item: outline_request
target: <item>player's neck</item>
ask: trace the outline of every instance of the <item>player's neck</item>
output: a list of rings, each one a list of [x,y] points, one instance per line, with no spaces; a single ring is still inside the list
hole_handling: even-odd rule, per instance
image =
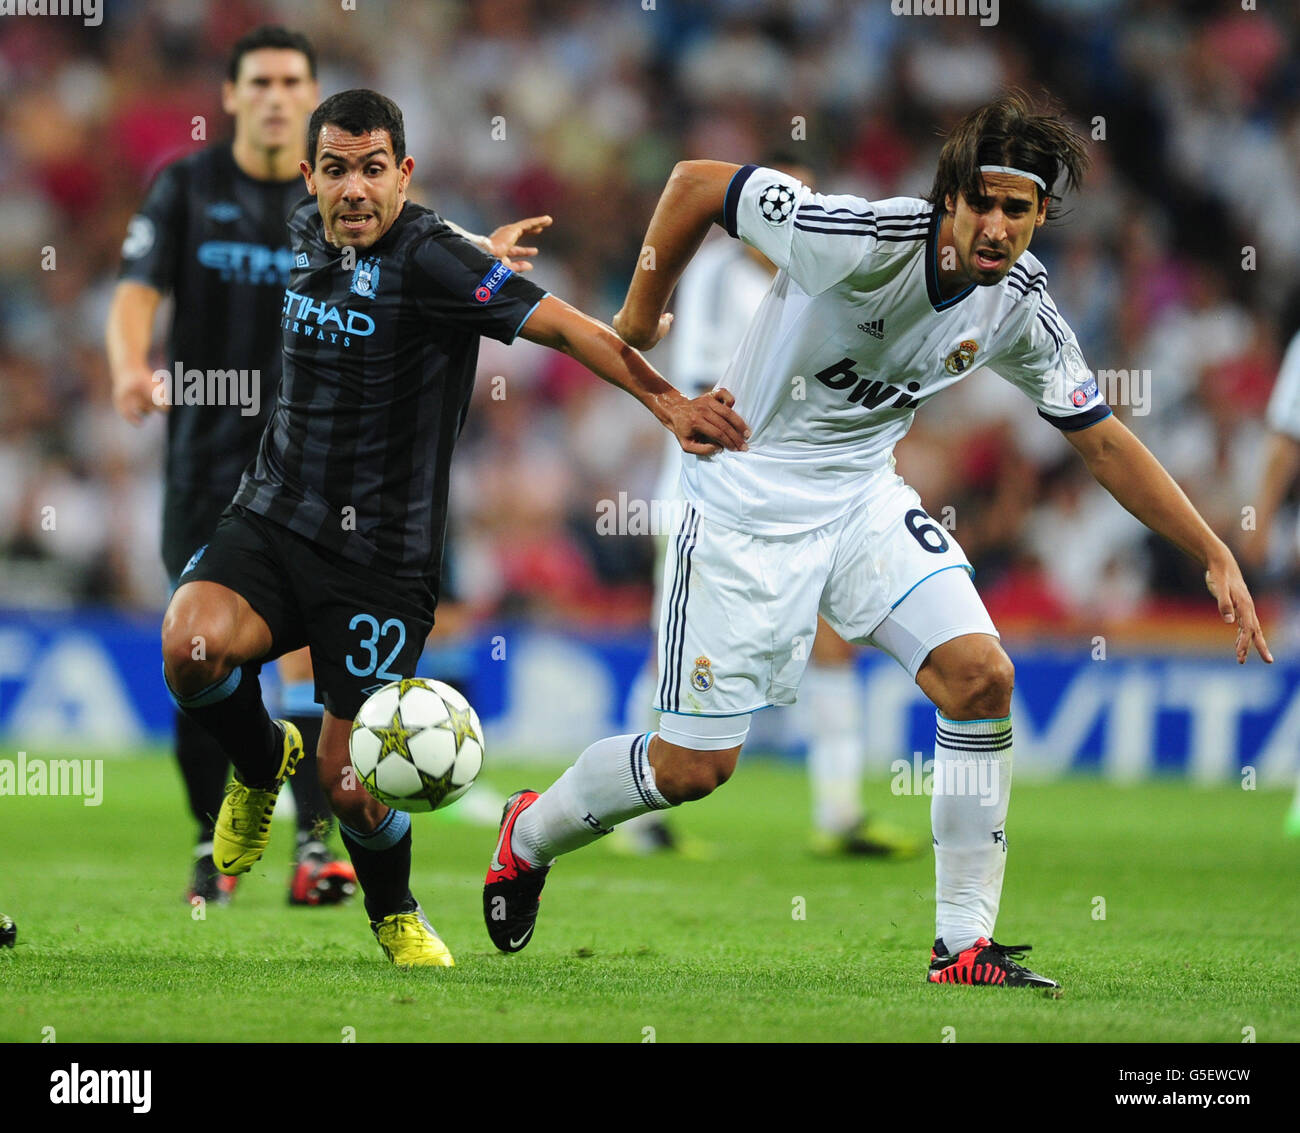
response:
[[[232,154],[237,167],[248,176],[258,181],[281,182],[292,180],[300,175],[298,164],[304,154],[292,152],[287,146],[270,149],[258,147],[237,136],[232,145]]]
[[[940,297],[945,300],[954,296],[970,287],[972,281],[964,275],[960,269],[952,234],[954,216],[948,212],[941,221],[936,237],[935,253],[937,258],[936,276]]]

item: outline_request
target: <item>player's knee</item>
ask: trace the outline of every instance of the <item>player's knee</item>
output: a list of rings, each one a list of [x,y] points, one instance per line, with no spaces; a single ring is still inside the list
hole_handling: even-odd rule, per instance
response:
[[[729,779],[735,767],[739,749],[720,751],[697,751],[677,748],[673,750],[673,755],[655,767],[656,787],[664,798],[675,805],[701,799],[710,794]]]
[[[183,695],[195,693],[222,679],[233,668],[227,648],[230,627],[223,618],[210,616],[189,606],[172,603],[164,620],[162,634],[162,648],[167,678],[174,691]]]
[[[948,715],[956,719],[1000,718],[1009,714],[1014,681],[1014,666],[1004,650],[994,641],[972,657],[956,683],[956,694]]]

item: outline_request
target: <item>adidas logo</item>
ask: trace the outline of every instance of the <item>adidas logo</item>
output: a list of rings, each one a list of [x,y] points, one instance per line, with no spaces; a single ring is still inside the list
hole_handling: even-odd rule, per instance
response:
[[[857,324],[858,329],[880,340],[884,339],[884,319],[880,319]]]

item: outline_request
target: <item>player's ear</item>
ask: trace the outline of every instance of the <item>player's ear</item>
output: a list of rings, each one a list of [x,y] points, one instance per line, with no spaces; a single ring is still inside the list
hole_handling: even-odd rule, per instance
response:
[[[222,82],[222,105],[224,113],[228,115],[234,116],[236,112],[235,91],[235,84],[228,80]]]
[[[399,188],[405,190],[408,185],[411,178],[414,167],[414,161],[412,156],[408,154],[399,165],[399,176],[400,174]]]
[[[951,214],[955,214],[956,208],[954,195],[950,193],[945,195],[944,202],[945,211]]]
[[[1038,213],[1035,219],[1035,228],[1043,226],[1045,222],[1048,204],[1050,199],[1047,194],[1043,194],[1039,204],[1039,208]]]
[[[317,192],[314,183],[314,171],[311,165],[305,160],[300,160],[299,168],[304,178],[307,190],[311,196],[316,196]]]

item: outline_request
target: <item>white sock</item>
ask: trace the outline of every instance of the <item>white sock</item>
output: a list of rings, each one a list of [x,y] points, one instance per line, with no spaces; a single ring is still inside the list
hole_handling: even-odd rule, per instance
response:
[[[952,955],[983,937],[992,940],[1004,876],[1007,847],[1005,829],[1011,784],[1012,756],[1012,729],[1010,717],[995,720],[951,721],[936,712],[937,727],[931,813],[934,842],[937,899],[936,934]]]
[[[813,822],[816,830],[831,835],[841,835],[855,828],[863,819],[861,797],[864,754],[860,723],[859,702],[861,693],[853,667],[809,665],[801,687],[801,702],[806,703],[804,717],[809,740],[807,763],[813,802]]]
[[[646,757],[651,733],[609,737],[592,744],[560,778],[519,816],[513,831],[512,850],[532,866],[541,866],[610,832],[615,825],[631,817],[672,806],[656,789],[653,769]]]

